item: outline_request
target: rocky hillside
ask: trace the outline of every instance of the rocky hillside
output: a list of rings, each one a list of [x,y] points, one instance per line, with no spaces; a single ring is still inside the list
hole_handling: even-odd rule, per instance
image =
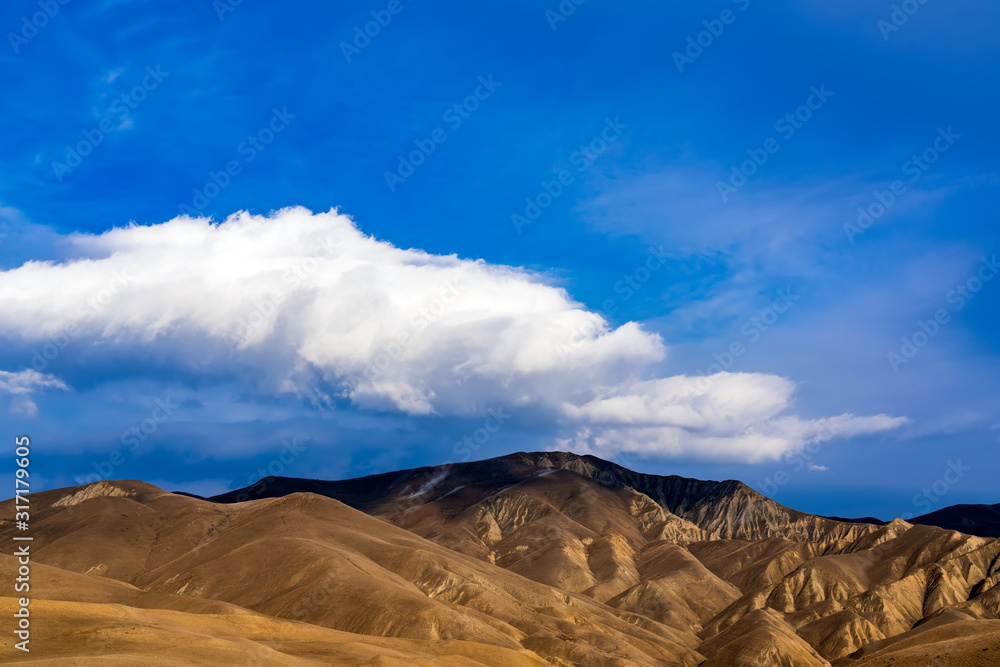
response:
[[[268,477],[253,486],[211,498],[212,502],[229,502],[266,497],[279,497],[288,493],[306,491],[334,498],[363,511],[382,516],[404,513],[416,506],[450,496],[461,489],[467,502],[478,502],[487,496],[557,470],[565,470],[600,487],[613,490],[629,488],[647,497],[672,515],[696,525],[712,537],[755,540],[771,537],[808,541],[849,540],[872,530],[875,526],[835,521],[793,510],[765,497],[739,481],[706,481],[676,476],[662,476],[642,474],[596,457],[562,452],[518,453],[484,461],[420,468],[341,481],[329,481]]]
[[[33,614],[51,621],[53,632],[31,657],[63,665],[69,657],[150,664],[428,665],[691,666],[1000,665],[1000,541],[897,520],[881,525],[834,521],[784,508],[741,484],[643,475],[593,457],[539,452],[335,482],[270,478],[253,487],[210,500],[169,493],[138,481],[103,482],[31,495],[33,511]],[[14,536],[12,521],[1,519],[0,541]],[[0,569],[12,577],[15,559],[0,555]],[[15,608],[13,597],[0,597],[0,614]],[[0,506],[0,517],[13,516],[9,500]]]
[[[335,497],[448,548],[558,588],[591,597],[611,607],[631,611],[680,632],[695,632],[699,642],[686,644],[722,664],[754,664],[773,650],[797,657],[790,665],[845,659],[866,646],[885,645],[948,609],[960,615],[955,619],[984,621],[998,617],[991,589],[1000,575],[1000,542],[897,520],[884,525],[839,521],[799,512],[776,503],[735,480],[718,482],[642,474],[595,457],[551,452],[516,454],[480,462],[417,469],[341,482],[305,482],[312,491]],[[274,479],[215,500],[224,501],[259,491],[277,495],[302,483],[298,480]],[[760,647],[748,638],[770,636]],[[726,663],[738,654],[744,662]]]

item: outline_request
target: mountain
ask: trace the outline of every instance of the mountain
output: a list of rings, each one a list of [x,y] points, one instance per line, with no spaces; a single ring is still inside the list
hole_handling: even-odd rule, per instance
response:
[[[698,664],[698,653],[636,623],[633,615],[613,610],[585,596],[569,594],[445,548],[332,500],[315,494],[294,493],[280,498],[224,506],[172,494],[140,482],[122,481],[33,494],[33,613],[59,629],[64,641],[43,640],[31,655],[62,661],[84,648],[80,628],[95,636],[95,651],[147,659],[151,644],[165,651],[174,664],[187,664],[194,645],[206,649],[204,664],[235,664],[257,656],[261,664],[330,664],[329,655],[338,656],[333,664],[423,665],[545,665],[544,659],[561,659],[566,664],[609,665],[624,657],[636,664]],[[15,530],[5,519],[0,529],[7,544]],[[162,641],[176,633],[177,646],[169,650]],[[3,612],[13,608],[13,598],[3,598]],[[3,564],[14,569],[15,558],[3,555]]]
[[[30,658],[60,665],[77,656],[151,665],[232,664],[653,666],[972,665],[1000,662],[1000,541],[894,519],[885,525],[841,522],[785,508],[735,481],[714,482],[642,474],[591,456],[552,452],[515,454],[485,461],[421,468],[343,481],[266,478],[252,487],[208,499],[172,494],[138,481],[105,482],[32,494],[32,613],[50,628]],[[0,509],[0,539],[9,545],[14,534],[12,500]],[[14,613],[14,597],[0,597],[0,614]],[[0,568],[12,575],[16,561],[2,554]],[[7,585],[0,596],[15,595]]]
[[[671,515],[672,520],[683,519],[708,532],[696,534],[700,537],[758,540],[767,537],[780,537],[793,540],[846,539],[873,528],[855,528],[839,522],[803,513],[776,503],[736,480],[717,482],[680,477],[642,474],[593,456],[558,452],[518,453],[484,461],[419,468],[341,481],[324,481],[267,476],[254,485],[210,498],[214,502],[235,502],[254,498],[277,497],[294,492],[309,492],[330,497],[370,514],[389,517],[406,513],[418,506],[460,494],[444,504],[455,508],[464,503],[476,503],[505,489],[561,471],[569,472],[543,484],[557,484],[580,477],[596,486],[611,490],[631,489],[645,496]]]
[[[885,525],[887,522],[874,517],[848,518],[833,516],[826,516],[823,517],[835,521],[849,523],[865,523],[875,525]]]
[[[944,528],[982,537],[1000,537],[1000,504],[993,505],[977,504],[958,504],[910,519],[910,523],[921,525],[929,525]],[[826,517],[835,521],[851,523],[866,523],[876,525],[883,525],[887,522],[872,517],[854,518],[845,518],[833,516]]]
[[[1000,536],[1000,504],[991,505],[979,504],[957,504],[911,519],[912,524],[931,525],[979,536],[996,538]]]

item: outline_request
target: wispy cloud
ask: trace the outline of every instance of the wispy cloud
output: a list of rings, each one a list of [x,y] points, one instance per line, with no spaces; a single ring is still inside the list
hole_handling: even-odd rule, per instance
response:
[[[18,372],[0,371],[0,393],[8,394],[11,398],[10,411],[29,417],[35,417],[37,413],[37,406],[32,399],[33,395],[41,390],[49,388],[68,390],[68,386],[53,375],[40,373],[32,369],[26,369]]]
[[[110,84],[120,77],[124,70],[123,68],[117,68],[112,70],[102,77],[102,79],[105,83]]]

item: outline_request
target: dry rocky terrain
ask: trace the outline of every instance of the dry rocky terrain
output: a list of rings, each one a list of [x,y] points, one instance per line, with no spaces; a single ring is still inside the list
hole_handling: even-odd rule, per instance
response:
[[[744,666],[1000,666],[1000,540],[896,520],[883,525],[834,521],[789,509],[741,484],[644,475],[596,458],[552,451],[413,470],[339,482],[269,478],[250,488],[209,499],[173,494],[138,481],[105,482],[32,494],[32,652],[15,651],[13,635],[5,631],[1,661],[42,665],[449,665],[614,667],[667,665]],[[9,618],[15,608],[12,556],[0,555],[0,615]],[[0,509],[0,540],[12,543],[12,500]]]

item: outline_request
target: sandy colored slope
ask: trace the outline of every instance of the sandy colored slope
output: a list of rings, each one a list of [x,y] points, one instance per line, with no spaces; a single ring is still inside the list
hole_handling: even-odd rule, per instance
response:
[[[107,603],[90,603],[37,600],[32,602],[35,634],[29,655],[15,649],[5,636],[1,650],[4,664],[57,665],[148,665],[153,666],[284,665],[295,666],[328,665],[357,665],[406,667],[410,665],[468,667],[539,667],[550,664],[526,651],[514,651],[467,642],[423,642],[365,637],[306,624],[251,614],[196,614]],[[16,607],[13,598],[0,597],[0,614],[7,618]]]
[[[652,544],[644,550],[637,563],[641,582],[623,592],[607,602],[611,606],[634,611],[676,628],[687,628],[693,632],[701,631],[703,623],[711,618],[723,607],[739,597],[739,590],[712,574],[692,555],[680,546],[661,541]]]
[[[891,665],[895,667],[985,667],[1000,664],[1000,621],[977,619],[957,611],[950,611],[897,637],[877,642],[859,651],[855,655],[833,663],[838,667],[854,666],[859,667],[878,667]]]
[[[708,658],[702,667],[737,667],[745,665],[766,665],[776,667],[823,667],[830,665],[808,643],[796,635],[793,628],[774,610],[762,609],[747,614],[736,623],[703,644],[702,651]]]
[[[605,488],[566,470],[552,469],[480,499],[482,493],[476,489],[462,489],[443,498],[410,508],[398,516],[391,505],[379,507],[385,519],[442,544],[552,586],[587,595],[615,607],[632,610],[691,633],[699,631],[701,622],[739,596],[734,586],[719,579],[688,554],[685,558],[674,546],[709,537],[709,533],[665,510],[648,497],[629,488]],[[664,566],[656,567],[656,560],[663,560]],[[688,636],[689,646],[698,643]],[[666,563],[673,562],[679,566],[673,569]]]
[[[1000,543],[897,520],[884,525],[846,524],[789,510],[736,483],[718,483],[640,475],[588,457],[552,453],[515,455],[490,462],[410,471],[378,491],[367,490],[367,510],[444,545],[562,589],[576,591],[676,629],[675,639],[704,653],[716,636],[763,609],[780,613],[786,624],[763,623],[752,633],[754,637],[772,636],[772,648],[806,642],[822,661],[843,657],[870,643],[905,632],[938,610],[964,605],[986,618],[996,617],[1000,594],[987,592],[1000,580],[996,559]],[[744,665],[767,659],[739,647],[742,639],[728,635],[728,658]],[[643,562],[659,564],[661,575],[654,578]],[[692,642],[684,630],[699,634],[704,643]],[[720,539],[727,535],[742,535],[744,539]]]
[[[28,656],[13,648],[13,641],[3,638],[0,661],[6,664],[106,664],[207,665],[234,664],[259,665],[406,665],[494,665],[498,667],[537,666],[550,664],[527,651],[512,651],[466,642],[421,642],[360,636],[261,615],[232,604],[183,595],[146,591],[113,579],[63,570],[36,562],[32,564],[31,610],[35,633]],[[0,568],[7,583],[16,559],[0,554]],[[0,597],[0,614],[6,616],[16,608],[13,597]]]
[[[968,604],[984,617],[994,617],[1000,594],[983,595],[1000,577],[995,561],[999,543],[931,527],[915,526],[899,520],[883,525],[845,524],[795,512],[753,494],[741,485],[635,475],[587,459],[553,455],[505,456],[494,476],[477,467],[471,474],[460,466],[423,470],[410,480],[368,495],[368,510],[432,540],[558,588],[578,592],[675,628],[674,639],[704,653],[713,638],[762,608],[779,612],[789,625],[764,624],[754,636],[773,635],[775,646],[806,641],[822,660],[841,658],[872,642],[904,633],[937,610]],[[619,478],[602,476],[607,471],[632,480],[698,523],[686,520],[632,487],[601,483]],[[725,534],[770,535],[782,532],[782,520],[790,538],[720,539]],[[728,658],[752,664],[753,660],[736,650]],[[512,465],[526,467],[520,478],[509,477]],[[729,649],[739,646],[739,638],[731,638]],[[689,633],[697,633],[705,644],[692,640]]]
[[[279,618],[307,620],[313,624],[364,635],[429,640],[463,640],[513,651],[530,649],[558,664],[619,665],[623,659],[634,665],[697,664],[702,656],[671,638],[667,627],[638,628],[630,613],[610,609],[587,597],[569,595],[484,562],[454,552],[334,501],[310,494],[224,506],[166,493],[138,482],[107,484],[107,494],[63,490],[34,495],[34,560],[75,572],[117,579],[144,591],[220,601]],[[4,525],[0,535],[9,539],[10,525]]]

